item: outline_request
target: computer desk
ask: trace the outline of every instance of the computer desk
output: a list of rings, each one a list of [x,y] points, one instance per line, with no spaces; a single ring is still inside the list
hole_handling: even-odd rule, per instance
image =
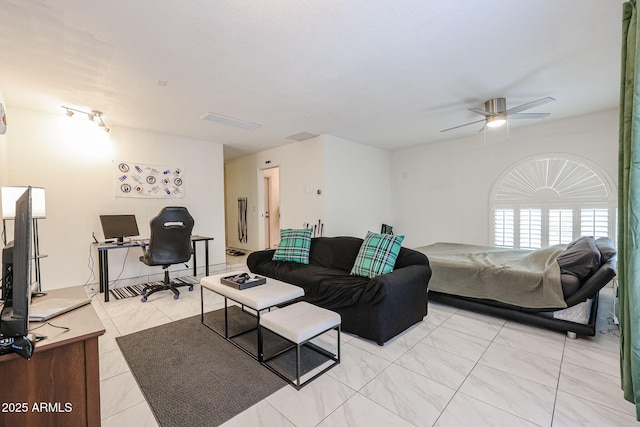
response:
[[[104,301],[109,302],[109,276],[108,255],[111,250],[135,247],[141,247],[148,244],[148,239],[143,239],[139,240],[132,240],[121,244],[115,243],[96,243],[99,261],[99,274],[100,292],[104,292]],[[192,234],[191,238],[193,250],[193,275],[197,276],[197,242],[205,242],[205,275],[209,276],[209,241],[214,240],[214,237],[206,237]]]

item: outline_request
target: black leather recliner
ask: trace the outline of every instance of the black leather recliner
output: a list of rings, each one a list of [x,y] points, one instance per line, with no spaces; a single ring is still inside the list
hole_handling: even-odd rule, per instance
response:
[[[150,221],[150,237],[149,244],[143,247],[144,255],[140,257],[140,261],[150,266],[161,265],[164,270],[164,280],[162,284],[146,284],[142,293],[143,297],[141,301],[145,303],[150,294],[163,290],[171,290],[174,294],[174,300],[179,298],[178,286],[184,286],[189,284],[183,283],[170,282],[168,266],[189,261],[192,252],[191,235],[194,224],[194,220],[185,207],[164,207],[157,216]],[[193,285],[189,285],[189,290],[193,291]]]

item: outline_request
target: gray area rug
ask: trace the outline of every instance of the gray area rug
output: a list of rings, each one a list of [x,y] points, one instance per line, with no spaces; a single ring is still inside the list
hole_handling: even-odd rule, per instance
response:
[[[117,342],[131,370],[151,408],[160,426],[217,426],[242,412],[286,385],[284,381],[252,358],[201,324],[199,315],[117,338]],[[223,314],[222,310],[205,314],[207,324],[219,324]],[[234,327],[241,328],[249,325],[256,320],[247,315],[245,321],[234,321]]]

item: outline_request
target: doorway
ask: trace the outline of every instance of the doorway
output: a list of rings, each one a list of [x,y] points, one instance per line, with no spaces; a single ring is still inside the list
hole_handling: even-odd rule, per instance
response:
[[[279,167],[275,167],[263,170],[263,199],[264,213],[263,217],[264,223],[264,245],[265,249],[272,249],[277,248],[280,240],[280,172]]]

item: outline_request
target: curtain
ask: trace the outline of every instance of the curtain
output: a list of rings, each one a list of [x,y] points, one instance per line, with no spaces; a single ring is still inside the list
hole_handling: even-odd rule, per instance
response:
[[[618,201],[619,206],[618,261],[619,295],[620,301],[621,383],[625,399],[636,404],[636,417],[640,421],[640,226],[639,222],[640,210],[640,74],[638,32],[636,0],[631,0],[623,5],[623,22],[621,68],[621,88],[620,99]]]

